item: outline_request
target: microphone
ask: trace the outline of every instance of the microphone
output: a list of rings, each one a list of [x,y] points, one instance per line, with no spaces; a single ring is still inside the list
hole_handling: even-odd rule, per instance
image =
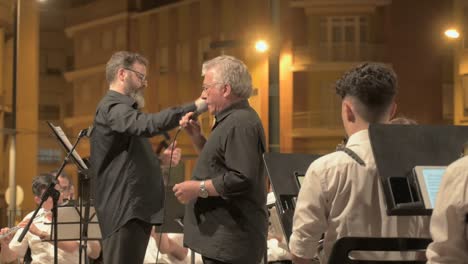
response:
[[[201,98],[197,104],[196,102],[197,108],[196,110],[195,110],[190,118],[190,120],[197,120],[198,116],[203,113],[207,111],[208,109],[208,107],[206,101],[202,99]]]
[[[190,118],[190,120],[192,120],[196,121],[199,115],[203,113],[204,112],[200,112],[200,110],[195,110]]]
[[[87,128],[81,130],[79,134],[79,137],[85,137],[83,136],[89,137],[91,136],[94,128],[92,125]]]
[[[197,107],[197,109],[196,110],[191,113],[194,113],[190,116],[189,120],[197,121],[198,116],[203,113],[207,111],[208,109],[208,107],[205,100],[201,99],[198,99],[196,103]],[[180,130],[184,127],[180,126],[179,125],[179,130]]]

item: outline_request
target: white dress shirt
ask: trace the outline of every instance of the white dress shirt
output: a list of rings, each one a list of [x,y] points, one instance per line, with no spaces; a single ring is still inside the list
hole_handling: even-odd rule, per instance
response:
[[[468,233],[467,229],[468,199],[468,156],[458,160],[450,165],[443,177],[437,197],[430,225],[430,230],[433,241],[429,246],[426,252],[428,263],[448,263],[452,264],[463,263],[468,263]]]
[[[429,217],[387,216],[384,194],[380,181],[373,154],[367,130],[362,130],[352,135],[345,146],[352,150],[365,162],[365,166],[360,165],[346,153],[342,151],[335,152],[324,156],[313,162],[308,169],[298,197],[293,222],[293,229],[289,245],[291,253],[299,257],[310,259],[319,256],[321,263],[327,263],[332,248],[336,240],[342,237],[350,236],[363,237],[430,237],[429,230]],[[324,233],[323,250],[318,252],[319,241]],[[388,255],[378,255],[380,260]]]
[[[192,252],[189,248],[187,256],[184,260],[179,260],[173,256],[169,254],[165,254],[159,253],[158,259],[157,263],[178,264],[187,264],[191,263],[191,258]],[[152,237],[150,237],[147,248],[144,260],[144,264],[152,264],[156,263],[156,259],[158,251],[156,240]],[[178,244],[179,246],[183,246],[183,234],[172,233],[168,233],[168,237]],[[203,264],[201,256],[197,253],[195,253],[195,262],[193,263],[199,264]]]
[[[54,243],[43,241],[37,236],[28,231],[20,244],[17,240],[23,230],[21,227],[16,233],[9,245],[10,249],[16,252],[19,257],[23,257],[27,251],[28,245],[31,249],[31,254],[33,259],[32,264],[49,264],[54,262]],[[79,263],[79,249],[72,253],[70,253],[58,248],[58,263],[63,264]],[[41,208],[38,213],[34,221],[34,223],[39,230],[44,231],[50,234],[51,227],[50,220],[47,219],[44,209]],[[23,219],[31,218],[33,212],[31,212]],[[88,246],[88,253],[90,253],[91,248]]]

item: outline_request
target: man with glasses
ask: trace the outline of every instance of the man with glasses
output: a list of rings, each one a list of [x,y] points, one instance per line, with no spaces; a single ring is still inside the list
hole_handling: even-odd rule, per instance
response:
[[[90,160],[94,174],[92,183],[95,195],[95,206],[103,238],[103,259],[105,263],[143,263],[145,252],[150,235],[152,225],[163,223],[164,187],[159,160],[153,151],[149,138],[178,126],[178,122],[185,113],[196,111],[203,111],[205,101],[201,99],[181,107],[175,107],[156,113],[144,113],[140,110],[145,104],[143,91],[147,85],[146,75],[148,63],[147,59],[138,54],[123,51],[113,54],[106,66],[106,78],[110,87],[107,93],[98,105],[95,113],[94,128],[90,141],[91,145],[91,153]]]
[[[28,223],[32,216],[33,212],[29,213],[18,226],[22,227],[14,233],[1,239],[0,242],[2,249],[0,254],[2,263],[11,262],[19,258],[23,258],[27,252],[28,246],[31,250],[31,256],[34,263],[46,264],[53,263],[54,259],[54,245],[50,238],[52,215],[51,210],[53,206],[52,197],[49,197],[42,205],[22,242],[17,241],[22,232],[24,227]],[[70,264],[79,263],[79,252],[80,246],[79,241],[58,241],[58,263],[63,264]],[[32,184],[32,190],[34,197],[35,204],[40,204],[42,196],[51,183],[55,182],[55,177],[51,174],[41,174],[33,179]],[[101,249],[100,245],[98,241],[88,241],[87,253],[90,258],[95,259],[99,257]],[[1,228],[0,235],[2,235],[9,232],[10,228]],[[60,196],[58,202],[60,205],[62,202],[62,196]],[[54,187],[58,190],[61,189],[57,183]]]
[[[62,171],[58,178],[58,185],[59,185],[62,198],[63,202],[62,205],[66,205],[67,204],[71,201],[73,203],[75,198],[74,197],[74,193],[72,193],[73,185],[71,178],[63,171]],[[50,173],[54,176],[58,175],[56,174],[59,172],[55,170]]]
[[[252,80],[245,63],[231,56],[219,56],[203,64],[202,73],[204,77],[202,95],[206,102],[209,112],[215,116],[216,120],[209,138],[205,138],[201,132],[198,122],[191,120],[192,112],[185,115],[180,124],[189,134],[194,145],[200,154],[192,175],[192,180],[175,185],[173,191],[180,202],[187,204],[184,219],[184,244],[202,256],[204,263],[229,263],[258,264],[264,255],[266,248],[267,225],[266,188],[262,156],[265,150],[265,137],[261,120],[253,108],[249,105],[248,100],[252,92]]]

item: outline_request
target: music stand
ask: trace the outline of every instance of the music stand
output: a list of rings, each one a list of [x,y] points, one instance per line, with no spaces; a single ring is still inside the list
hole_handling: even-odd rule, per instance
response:
[[[459,158],[464,144],[468,141],[468,127],[462,126],[454,126],[448,125],[444,126],[422,125],[395,125],[373,124],[369,128],[369,135],[374,156],[384,192],[388,215],[430,215],[432,210],[425,208],[421,198],[417,191],[420,186],[414,179],[413,170],[416,166],[446,166]]]
[[[184,219],[185,206],[178,201],[174,194],[172,190],[173,186],[167,185],[165,188],[165,211],[163,224],[158,227],[158,232],[165,233],[183,233],[183,217]]]
[[[265,165],[276,199],[276,207],[283,233],[287,242],[292,232],[292,221],[294,213],[295,203],[299,190],[297,182],[296,175],[305,175],[306,170],[314,160],[321,156],[320,155],[300,154],[267,153],[263,155]]]
[[[84,171],[88,170],[88,167],[80,156],[77,152],[60,126],[56,126],[52,124],[53,123],[46,121],[48,122],[46,122],[51,129],[53,133],[66,152],[70,152],[72,153],[71,158],[76,165],[80,171]],[[80,131],[78,140],[85,136],[88,131],[85,129],[81,131]]]
[[[82,212],[80,216],[80,212],[77,207],[71,206],[58,206],[57,224],[58,228],[57,231],[59,241],[76,241],[80,239],[82,226],[84,221],[84,212]],[[102,237],[97,217],[95,211],[94,207],[90,207],[90,219],[88,222],[89,227],[88,240],[101,240]],[[49,225],[52,223],[44,223]]]
[[[80,212],[83,212],[83,206],[84,208],[84,216],[80,218],[80,231],[81,235],[79,239],[80,241],[79,263],[81,263],[83,253],[87,264],[87,251],[88,229],[88,225],[90,217],[90,205],[91,207],[90,197],[89,174],[90,172],[88,164],[83,160],[75,149],[82,137],[89,136],[90,132],[86,129],[81,130],[78,136],[78,138],[74,145],[71,144],[68,138],[61,128],[61,127],[53,125],[51,122],[47,122],[48,126],[50,127],[58,141],[68,155],[65,159],[60,169],[57,173],[56,178],[58,178],[70,156],[77,168],[80,181],[79,198],[79,204]],[[53,232],[55,236],[58,232]]]
[[[64,159],[60,168],[57,173],[56,177],[56,181],[59,176],[70,158],[76,163],[79,169],[87,169],[86,165],[83,167],[84,162],[78,162],[81,160],[75,150],[75,149],[81,138],[87,134],[87,130],[83,130],[79,132],[78,138],[74,144],[72,145],[61,128],[54,126],[49,122],[46,122],[52,130],[54,134],[64,147],[66,148],[67,154]],[[33,220],[36,216],[39,210],[42,206],[45,201],[51,196],[53,201],[52,214],[52,229],[55,230],[57,229],[57,202],[60,196],[60,192],[55,189],[56,182],[51,182],[41,197],[41,201],[36,209],[32,215],[30,220],[22,232],[18,239],[18,242],[22,242],[26,234],[29,230]],[[57,264],[58,262],[58,251],[57,232],[54,232],[54,263]],[[52,238],[52,232],[51,235]]]

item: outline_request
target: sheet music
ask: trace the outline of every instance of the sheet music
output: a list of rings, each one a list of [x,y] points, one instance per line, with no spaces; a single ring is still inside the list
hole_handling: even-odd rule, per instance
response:
[[[58,240],[80,240],[80,226],[84,223],[80,222],[80,218],[84,221],[84,210],[82,211],[80,216],[79,208],[71,206],[57,207],[58,211],[57,220],[57,224],[58,232],[57,230]],[[95,212],[95,208],[91,205],[88,226],[88,240],[98,240],[102,239],[102,237],[99,225],[97,216]],[[45,222],[44,225],[51,225],[51,222]],[[50,236],[53,237],[53,231]]]
[[[51,128],[52,128],[56,135],[59,139],[65,146],[64,146],[68,152],[73,148],[73,146],[64,132],[59,126],[54,126],[51,122],[47,122]],[[75,149],[72,153],[72,156],[82,169],[87,170],[88,168]]]

